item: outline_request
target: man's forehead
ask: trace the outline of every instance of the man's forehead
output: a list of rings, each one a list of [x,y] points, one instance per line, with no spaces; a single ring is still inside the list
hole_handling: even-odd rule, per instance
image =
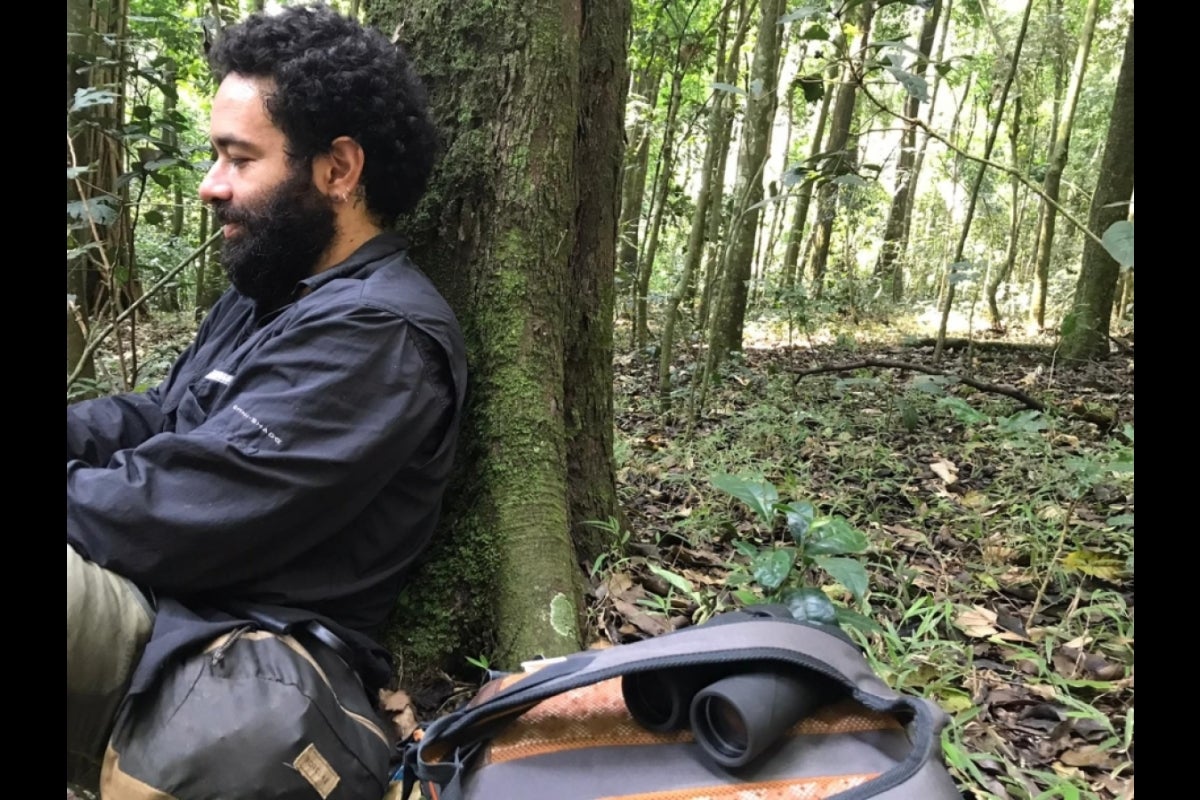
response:
[[[274,82],[268,78],[258,78],[231,73],[223,79],[213,100],[210,127],[211,136],[215,143],[224,140],[242,140],[282,134],[270,119],[266,111],[265,101],[274,88]]]

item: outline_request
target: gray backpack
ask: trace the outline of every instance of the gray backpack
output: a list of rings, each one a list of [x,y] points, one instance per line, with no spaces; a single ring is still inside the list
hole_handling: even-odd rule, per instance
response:
[[[539,670],[492,679],[467,706],[435,721],[404,753],[405,798],[415,780],[435,800],[505,800],[686,800],[690,798],[817,798],[903,800],[958,800],[961,796],[942,763],[940,734],[947,717],[931,700],[897,694],[873,673],[858,647],[838,629],[794,621],[784,606],[761,606],[717,616],[704,624],[635,643],[548,660]]]

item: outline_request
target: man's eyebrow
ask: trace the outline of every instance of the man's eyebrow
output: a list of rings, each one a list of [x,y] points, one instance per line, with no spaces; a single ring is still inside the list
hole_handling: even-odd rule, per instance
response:
[[[231,135],[222,135],[220,136],[212,137],[211,141],[214,147],[224,150],[234,147],[238,147],[257,152],[258,148],[250,141]]]

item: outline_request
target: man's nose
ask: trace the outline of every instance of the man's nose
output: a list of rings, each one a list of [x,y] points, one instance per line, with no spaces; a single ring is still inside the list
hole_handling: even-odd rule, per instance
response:
[[[230,196],[230,188],[228,182],[222,177],[218,163],[214,163],[201,182],[198,190],[201,201],[205,203],[211,203],[216,200],[228,200]]]

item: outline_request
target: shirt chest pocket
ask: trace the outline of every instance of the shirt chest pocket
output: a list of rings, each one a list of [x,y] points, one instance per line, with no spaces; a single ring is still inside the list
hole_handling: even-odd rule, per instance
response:
[[[232,378],[229,374],[218,370],[214,370],[189,384],[180,399],[176,411],[176,421],[175,432],[182,434],[188,433],[206,422],[213,410],[219,407],[220,399],[227,390]]]

